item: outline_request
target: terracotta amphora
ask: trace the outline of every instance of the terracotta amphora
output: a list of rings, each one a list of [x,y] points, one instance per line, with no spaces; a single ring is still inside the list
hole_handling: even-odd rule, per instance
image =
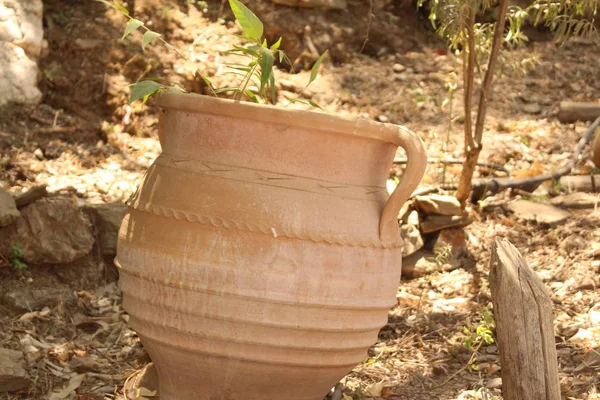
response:
[[[401,241],[397,219],[399,209],[420,181],[426,166],[426,155],[420,138],[400,126],[331,116],[323,113],[294,110],[194,95],[167,93],[160,96],[159,138],[163,151],[145,175],[133,198],[119,234],[117,261],[125,310],[155,365],[158,374],[160,400],[322,400],[328,390],[365,358],[367,349],[376,342],[379,329],[387,323],[388,310],[394,305],[401,269]],[[398,145],[405,149],[409,162],[397,189],[388,197],[386,182]]]

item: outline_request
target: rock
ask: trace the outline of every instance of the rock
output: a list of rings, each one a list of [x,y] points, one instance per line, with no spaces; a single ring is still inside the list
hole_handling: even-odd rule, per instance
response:
[[[433,215],[429,215],[426,220],[422,222],[420,226],[421,232],[426,233],[430,233],[439,231],[443,229],[451,228],[462,227],[469,225],[472,221],[469,217],[461,216]]]
[[[3,348],[0,348],[0,393],[25,390],[29,388],[30,384],[23,366],[23,357],[22,352]]]
[[[10,102],[26,104],[38,104],[41,100],[42,94],[37,87],[37,83],[39,78],[39,70],[36,62],[30,59],[22,48],[10,43],[0,41],[0,65],[5,66],[10,65],[12,68],[0,68],[0,75],[0,106]]]
[[[558,196],[550,200],[551,204],[558,207],[577,209],[589,209],[594,208],[600,204],[600,196],[587,193],[579,192],[576,192],[565,195]]]
[[[588,175],[568,176],[564,176],[560,178],[559,183],[560,185],[570,191],[592,192],[597,191],[600,186],[600,173],[595,175]]]
[[[479,304],[473,301],[469,298],[464,298],[460,298],[446,299],[439,299],[433,302],[432,311],[435,312],[467,312],[474,311],[479,309]]]
[[[51,308],[57,305],[62,298],[67,298],[71,295],[67,289],[63,288],[33,289],[26,288],[8,292],[0,299],[2,306],[11,311],[17,314],[38,310],[47,307]]]
[[[491,379],[487,382],[486,387],[489,389],[498,389],[502,387],[502,378],[500,377],[496,377]]]
[[[424,246],[423,240],[418,229],[415,225],[405,224],[400,226],[401,236],[404,242],[404,246],[402,250],[402,256],[406,257],[414,253]]]
[[[569,212],[553,206],[526,200],[517,200],[508,204],[508,208],[513,212],[516,217],[529,221],[531,221],[550,226],[550,227],[555,226],[564,222],[572,215]]]
[[[120,203],[111,203],[109,204],[103,204],[85,205],[82,210],[89,216],[95,227],[98,235],[100,249],[103,255],[107,257],[115,257],[116,251],[118,232],[122,221],[127,210],[127,205]]]
[[[79,38],[75,40],[75,44],[79,47],[84,50],[87,50],[94,49],[101,46],[105,43],[105,41],[98,39],[85,39]]]
[[[96,257],[93,250],[92,252],[79,259],[67,264],[56,265],[53,269],[53,274],[63,283],[68,285],[75,290],[85,290],[95,288],[119,277],[112,269],[115,265],[106,265],[103,259]]]
[[[407,257],[403,258],[402,263],[402,277],[408,279],[415,279],[434,272],[440,270],[440,268],[434,260],[436,255],[433,252],[425,250],[420,250]]]
[[[0,0],[0,42],[6,42],[18,46],[23,49],[28,56],[35,60],[39,58],[45,45],[43,37],[44,32],[42,20],[43,14],[43,9],[42,0]]]
[[[0,227],[4,227],[9,225],[15,221],[20,215],[20,213],[17,209],[16,204],[11,195],[0,186]]]
[[[404,65],[397,63],[395,64],[394,64],[392,68],[395,74],[396,73],[400,73],[406,70],[406,67]]]
[[[460,204],[456,198],[452,196],[437,195],[433,194],[434,195],[422,196],[417,196],[414,200],[415,207],[419,210],[428,215],[439,215],[460,216],[462,212]]]
[[[21,211],[21,216],[12,224],[4,229],[0,230],[0,251],[4,254],[10,254],[13,245],[19,244],[23,254],[22,258],[26,263],[35,265],[44,264],[62,264],[71,262],[86,255],[92,249],[94,242],[94,236],[89,222],[76,206],[68,199],[43,199],[24,207]]]
[[[542,109],[539,103],[528,103],[530,104],[525,104],[522,108],[524,112],[531,114],[537,114],[541,113]]]

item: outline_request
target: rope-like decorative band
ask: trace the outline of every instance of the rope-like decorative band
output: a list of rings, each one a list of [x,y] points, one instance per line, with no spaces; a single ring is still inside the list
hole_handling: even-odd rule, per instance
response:
[[[147,212],[164,217],[168,217],[195,223],[199,223],[213,226],[218,228],[235,229],[265,234],[275,237],[283,237],[346,246],[372,248],[401,248],[403,244],[402,240],[387,244],[379,240],[360,241],[349,238],[325,235],[317,233],[313,234],[288,230],[279,228],[279,231],[273,227],[251,222],[230,220],[219,217],[203,215],[191,212],[178,210],[160,205],[145,203],[135,200],[130,203],[130,207],[135,210]]]

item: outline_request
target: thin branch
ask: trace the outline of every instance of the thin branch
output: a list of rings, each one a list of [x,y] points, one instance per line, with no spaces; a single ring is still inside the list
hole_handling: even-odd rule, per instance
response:
[[[509,0],[500,0],[500,4],[497,10],[497,17],[492,45],[492,47],[489,58],[487,71],[486,71],[479,98],[475,129],[475,141],[477,146],[481,146],[484,124],[487,108],[487,102],[490,96],[497,58],[503,43],[507,11]]]
[[[365,39],[360,50],[358,51],[360,55],[363,51],[369,39],[371,24],[372,26],[373,14],[373,0],[370,0],[370,6],[368,15],[367,26],[366,34],[365,35]]]
[[[474,70],[476,61],[474,24],[475,22],[475,10],[471,5],[468,9],[468,15],[466,23],[468,37],[467,38],[468,49],[463,57],[467,60],[463,78],[465,82],[464,97],[464,103],[465,119],[464,123],[466,152],[468,148],[475,148],[473,128],[472,127],[472,113],[471,115],[474,84]]]
[[[443,165],[452,164],[463,164],[464,160],[450,159],[444,159],[428,158],[427,161],[430,164],[445,164]],[[510,174],[508,170],[503,166],[499,164],[495,163],[483,162],[477,162],[477,166],[483,167],[504,172],[507,174]],[[406,164],[409,160],[406,158],[395,158],[393,162],[395,164]]]

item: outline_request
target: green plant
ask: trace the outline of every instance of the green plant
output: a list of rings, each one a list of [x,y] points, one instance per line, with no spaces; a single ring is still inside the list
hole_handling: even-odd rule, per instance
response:
[[[517,47],[526,43],[528,39],[523,30],[523,24],[544,25],[554,32],[556,40],[561,42],[571,35],[596,36],[595,17],[600,4],[600,0],[536,0],[525,9],[515,5],[509,5],[509,0],[419,0],[418,7],[428,1],[430,5],[429,19],[441,37],[446,40],[451,50],[462,57],[463,65],[464,108],[464,148],[465,158],[456,196],[464,208],[472,189],[472,179],[482,146],[485,119],[496,73],[511,71],[523,73],[537,64],[537,54],[516,63],[508,63],[503,50]],[[482,74],[476,113],[472,115],[475,90],[475,78],[477,74]],[[478,22],[477,16],[495,15],[495,22]]]
[[[477,359],[477,351],[484,345],[489,345],[495,343],[495,340],[493,336],[493,330],[495,327],[495,323],[492,312],[487,307],[483,307],[480,313],[481,315],[481,319],[476,327],[474,332],[472,332],[466,327],[464,333],[468,335],[464,342],[465,346],[473,351],[472,355],[467,365],[473,370],[477,372],[478,367],[475,363]]]
[[[234,45],[227,53],[234,54],[244,57],[249,61],[245,64],[235,64],[227,65],[231,73],[241,76],[240,83],[236,87],[215,88],[208,77],[199,75],[198,70],[184,55],[164,39],[161,34],[150,29],[141,21],[132,17],[126,7],[117,0],[96,0],[119,12],[128,19],[122,39],[124,39],[136,30],[143,30],[142,45],[143,52],[148,45],[157,40],[183,59],[194,75],[198,74],[208,86],[213,95],[228,92],[234,92],[234,99],[241,100],[244,95],[255,103],[269,103],[269,97],[273,105],[277,102],[275,76],[273,69],[276,58],[282,63],[286,63],[292,68],[292,63],[284,51],[280,49],[283,38],[279,38],[276,42],[269,45],[263,36],[264,30],[263,24],[255,14],[238,0],[228,0],[236,20],[242,28],[244,35],[235,35],[250,44],[243,46]],[[146,78],[133,84],[129,101],[141,100],[145,103],[151,95],[164,91],[185,92],[184,88],[176,83],[164,85],[154,78]],[[317,59],[312,68],[309,81],[303,91],[317,78],[319,68],[328,51],[326,51]],[[310,99],[296,98],[287,98],[291,102],[301,102],[316,107],[320,107]],[[258,88],[257,93],[250,90],[251,83]]]
[[[22,259],[23,255],[23,251],[21,247],[20,243],[16,242],[13,246],[10,247],[10,251],[9,260],[11,264],[12,268],[20,270],[28,268],[28,266]]]

